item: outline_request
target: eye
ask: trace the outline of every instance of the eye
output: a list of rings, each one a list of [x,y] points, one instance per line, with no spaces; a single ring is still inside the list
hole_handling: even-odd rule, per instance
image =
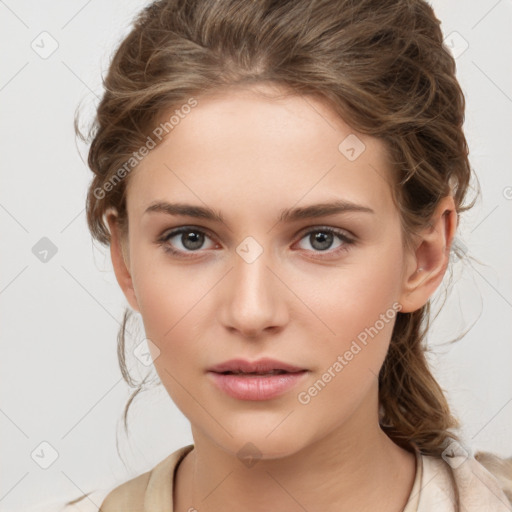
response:
[[[193,257],[193,252],[200,252],[204,245],[205,239],[211,238],[206,230],[192,226],[184,226],[163,234],[156,242],[162,246],[164,250],[174,256],[186,258]],[[344,231],[328,227],[318,227],[304,232],[300,241],[307,239],[313,248],[313,252],[319,253],[323,253],[327,252],[327,255],[319,254],[316,257],[322,258],[335,256],[344,251],[348,250],[350,245],[356,243],[352,238],[346,235]],[[337,237],[340,242],[335,250],[329,250]],[[177,240],[171,243],[173,239]]]
[[[189,257],[184,253],[191,252],[196,252],[203,247],[205,238],[209,238],[207,234],[204,230],[196,228],[192,226],[185,226],[166,233],[157,242],[162,245],[165,251],[179,257]],[[178,250],[174,249],[176,242],[171,244],[170,241],[176,238],[181,245],[180,248],[178,244]]]
[[[354,244],[355,242],[352,238],[346,235],[344,231],[328,227],[316,227],[318,228],[311,229],[304,233],[300,241],[307,240],[313,248],[314,252],[329,252],[326,256],[320,254],[320,258],[336,256],[340,253],[349,249],[350,245]],[[331,247],[336,237],[341,242],[334,250],[328,251]]]

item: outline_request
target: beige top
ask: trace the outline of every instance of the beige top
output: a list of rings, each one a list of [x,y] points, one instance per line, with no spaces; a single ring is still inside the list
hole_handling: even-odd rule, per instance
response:
[[[465,460],[459,457],[452,457],[449,463],[442,458],[421,454],[416,449],[416,474],[408,502],[403,512],[512,512],[512,505],[505,494],[505,486],[477,460],[473,456]],[[60,512],[173,512],[173,487],[176,468],[187,453],[193,449],[194,445],[190,444],[175,451],[160,462],[151,470],[121,484],[110,490],[96,491],[73,504],[56,510]]]

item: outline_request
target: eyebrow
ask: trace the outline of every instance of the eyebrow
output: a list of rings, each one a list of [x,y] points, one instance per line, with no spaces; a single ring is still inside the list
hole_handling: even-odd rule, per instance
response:
[[[316,204],[303,207],[289,208],[281,210],[278,219],[279,223],[290,222],[304,219],[313,218],[349,212],[354,212],[375,213],[374,210],[367,206],[361,205],[345,200],[337,200],[335,201]],[[145,210],[144,214],[154,212],[163,213],[174,216],[178,215],[204,219],[224,223],[224,219],[222,213],[207,207],[193,205],[182,203],[171,203],[164,201],[158,201],[153,203]]]

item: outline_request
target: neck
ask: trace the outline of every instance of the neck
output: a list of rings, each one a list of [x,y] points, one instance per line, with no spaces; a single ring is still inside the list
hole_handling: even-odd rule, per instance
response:
[[[357,412],[351,418],[350,425],[344,425],[318,440],[285,457],[270,459],[263,457],[253,465],[248,467],[241,462],[235,453],[228,452],[194,429],[194,448],[183,460],[178,467],[175,487],[175,512],[184,512],[196,510],[200,512],[231,512],[243,510],[249,512],[265,510],[320,510],[327,511],[348,510],[392,512],[402,511],[407,502],[415,476],[415,454],[398,447],[380,428],[376,414],[373,422],[368,421],[367,411],[360,411],[362,418],[367,418],[364,423],[357,422]]]

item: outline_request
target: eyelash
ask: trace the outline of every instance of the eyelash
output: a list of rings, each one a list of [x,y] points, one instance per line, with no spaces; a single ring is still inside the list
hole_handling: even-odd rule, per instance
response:
[[[314,256],[319,259],[324,259],[333,257],[349,250],[350,246],[354,244],[355,240],[349,237],[342,231],[334,228],[320,226],[301,233],[299,241],[307,236],[317,232],[332,234],[338,237],[343,243],[340,247],[332,251],[312,251],[317,253],[321,256]],[[157,240],[157,244],[162,246],[163,250],[168,253],[179,258],[194,258],[193,253],[198,251],[188,251],[193,254],[186,255],[181,251],[175,250],[169,245],[168,240],[180,234],[190,232],[199,233],[213,239],[209,234],[209,232],[203,229],[192,226],[184,226],[165,233]],[[327,256],[322,255],[326,252]]]

